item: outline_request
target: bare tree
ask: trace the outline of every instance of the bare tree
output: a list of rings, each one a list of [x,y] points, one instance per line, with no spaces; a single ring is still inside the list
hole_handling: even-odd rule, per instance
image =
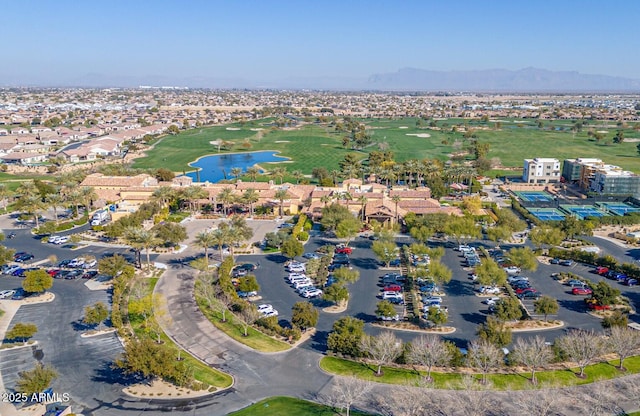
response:
[[[447,410],[447,400],[443,400],[444,396],[442,390],[436,392],[420,383],[416,386],[410,386],[408,385],[394,388],[393,394],[372,395],[372,404],[375,409],[383,415],[388,416],[444,416],[449,414]]]
[[[216,297],[218,290],[212,283],[211,276],[203,273],[198,273],[195,284],[195,293],[196,297],[200,298],[206,302],[209,308],[213,309],[214,305],[216,302]]]
[[[510,394],[510,400],[516,407],[517,413],[532,416],[553,416],[558,415],[564,406],[562,402],[567,395],[556,389],[545,388],[533,391],[528,390],[523,392],[519,392]]]
[[[373,386],[368,382],[352,377],[334,377],[335,382],[332,387],[330,395],[324,400],[331,406],[346,411],[346,415],[349,416],[351,408],[356,404],[360,403],[364,403],[368,401],[368,396]]]
[[[596,416],[615,414],[626,414],[618,404],[621,400],[626,399],[615,387],[615,383],[609,382],[596,382],[576,392],[575,406],[577,406],[577,410],[581,415]]]
[[[427,367],[427,375],[426,379],[429,383],[432,381],[431,372],[433,366],[445,365],[449,361],[450,357],[449,351],[444,343],[439,336],[433,334],[423,335],[412,342],[409,352],[409,362]]]
[[[248,335],[248,329],[259,317],[259,313],[256,308],[254,304],[247,303],[237,315],[236,315],[240,321],[243,329],[244,335],[246,338]]]
[[[606,342],[608,348],[619,356],[620,362],[618,368],[622,371],[626,371],[623,365],[624,359],[639,352],[640,350],[640,331],[628,327],[614,326],[610,330],[609,336]]]
[[[448,401],[449,405],[447,414],[451,415],[470,416],[485,416],[489,414],[500,414],[499,410],[500,404],[496,399],[495,392],[487,392],[490,386],[486,384],[480,384],[473,376],[464,376],[456,387],[456,391],[451,392]]]
[[[482,374],[482,384],[486,384],[487,382],[486,376],[489,371],[500,366],[504,355],[502,351],[485,340],[475,340],[470,343],[469,348],[469,361],[473,367],[481,370]]]
[[[537,337],[525,339],[523,338],[518,338],[515,343],[515,349],[513,353],[514,360],[528,368],[531,372],[531,382],[536,385],[537,381],[535,375],[537,369],[545,366],[553,359],[553,353],[550,347],[542,337],[536,336]]]
[[[595,361],[603,352],[603,343],[601,337],[593,331],[575,330],[571,330],[568,334],[561,337],[556,340],[559,344],[561,350],[565,352],[570,359],[577,364],[580,369],[578,377],[585,378],[584,370],[587,366]]]
[[[365,335],[362,339],[361,344],[361,349],[377,366],[376,376],[381,376],[382,374],[381,368],[383,364],[390,363],[399,357],[402,352],[402,343],[391,331],[385,331],[376,336]]]
[[[632,407],[636,409],[640,407],[640,375],[631,375],[633,376],[628,376],[614,380],[617,386],[617,390],[621,391],[627,399],[631,399]]]
[[[229,308],[233,303],[233,299],[223,290],[218,290],[216,297],[216,303],[213,304],[213,310],[219,312],[221,315],[221,322],[226,322],[226,313],[229,309]]]

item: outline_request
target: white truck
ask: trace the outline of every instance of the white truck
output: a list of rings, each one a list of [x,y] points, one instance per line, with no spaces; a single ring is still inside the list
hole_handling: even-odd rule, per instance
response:
[[[109,212],[105,209],[97,211],[93,214],[91,221],[91,226],[98,226],[107,221],[108,221],[109,217]]]

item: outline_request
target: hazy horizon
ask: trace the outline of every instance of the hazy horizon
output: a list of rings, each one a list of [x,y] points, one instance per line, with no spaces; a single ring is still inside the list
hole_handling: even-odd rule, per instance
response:
[[[34,0],[7,3],[0,32],[7,41],[4,46],[5,64],[0,67],[0,85],[71,86],[98,79],[154,85],[154,81],[190,79],[267,88],[284,80],[332,80],[339,87],[380,74],[395,73],[403,67],[434,71],[478,71],[500,69],[511,71],[530,68],[639,79],[640,57],[632,53],[640,45],[640,38],[634,33],[640,2],[616,1],[605,4],[572,0],[554,3],[550,8],[546,2],[479,1],[437,2],[411,1],[400,2],[364,1],[307,3],[290,1],[258,2],[197,1],[183,2],[142,0],[134,2],[116,0],[106,3]]]

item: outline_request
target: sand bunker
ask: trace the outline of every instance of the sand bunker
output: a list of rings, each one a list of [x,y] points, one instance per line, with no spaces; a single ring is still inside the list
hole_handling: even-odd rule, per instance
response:
[[[285,140],[279,140],[277,141],[273,142],[275,143],[288,143],[291,141]]]
[[[609,132],[610,131],[601,130],[596,132],[599,133],[605,134]]]
[[[405,134],[408,136],[415,136],[421,138],[427,138],[431,137],[430,134],[426,133],[420,133],[418,134]]]
[[[249,130],[254,131],[260,131],[265,129],[262,128],[252,128]]]
[[[239,128],[227,127],[226,130],[233,131],[238,131],[242,129],[240,128]]]
[[[399,129],[408,129],[408,126],[400,126]]]

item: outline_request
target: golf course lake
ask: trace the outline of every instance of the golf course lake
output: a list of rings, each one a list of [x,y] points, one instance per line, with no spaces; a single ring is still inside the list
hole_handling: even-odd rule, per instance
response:
[[[273,162],[281,162],[289,159],[275,155],[278,152],[270,151],[260,151],[258,152],[232,153],[205,156],[189,164],[198,171],[188,172],[187,176],[191,177],[194,181],[215,183],[221,180],[232,178],[231,171],[234,168],[241,168],[243,173],[250,167],[257,164]]]

